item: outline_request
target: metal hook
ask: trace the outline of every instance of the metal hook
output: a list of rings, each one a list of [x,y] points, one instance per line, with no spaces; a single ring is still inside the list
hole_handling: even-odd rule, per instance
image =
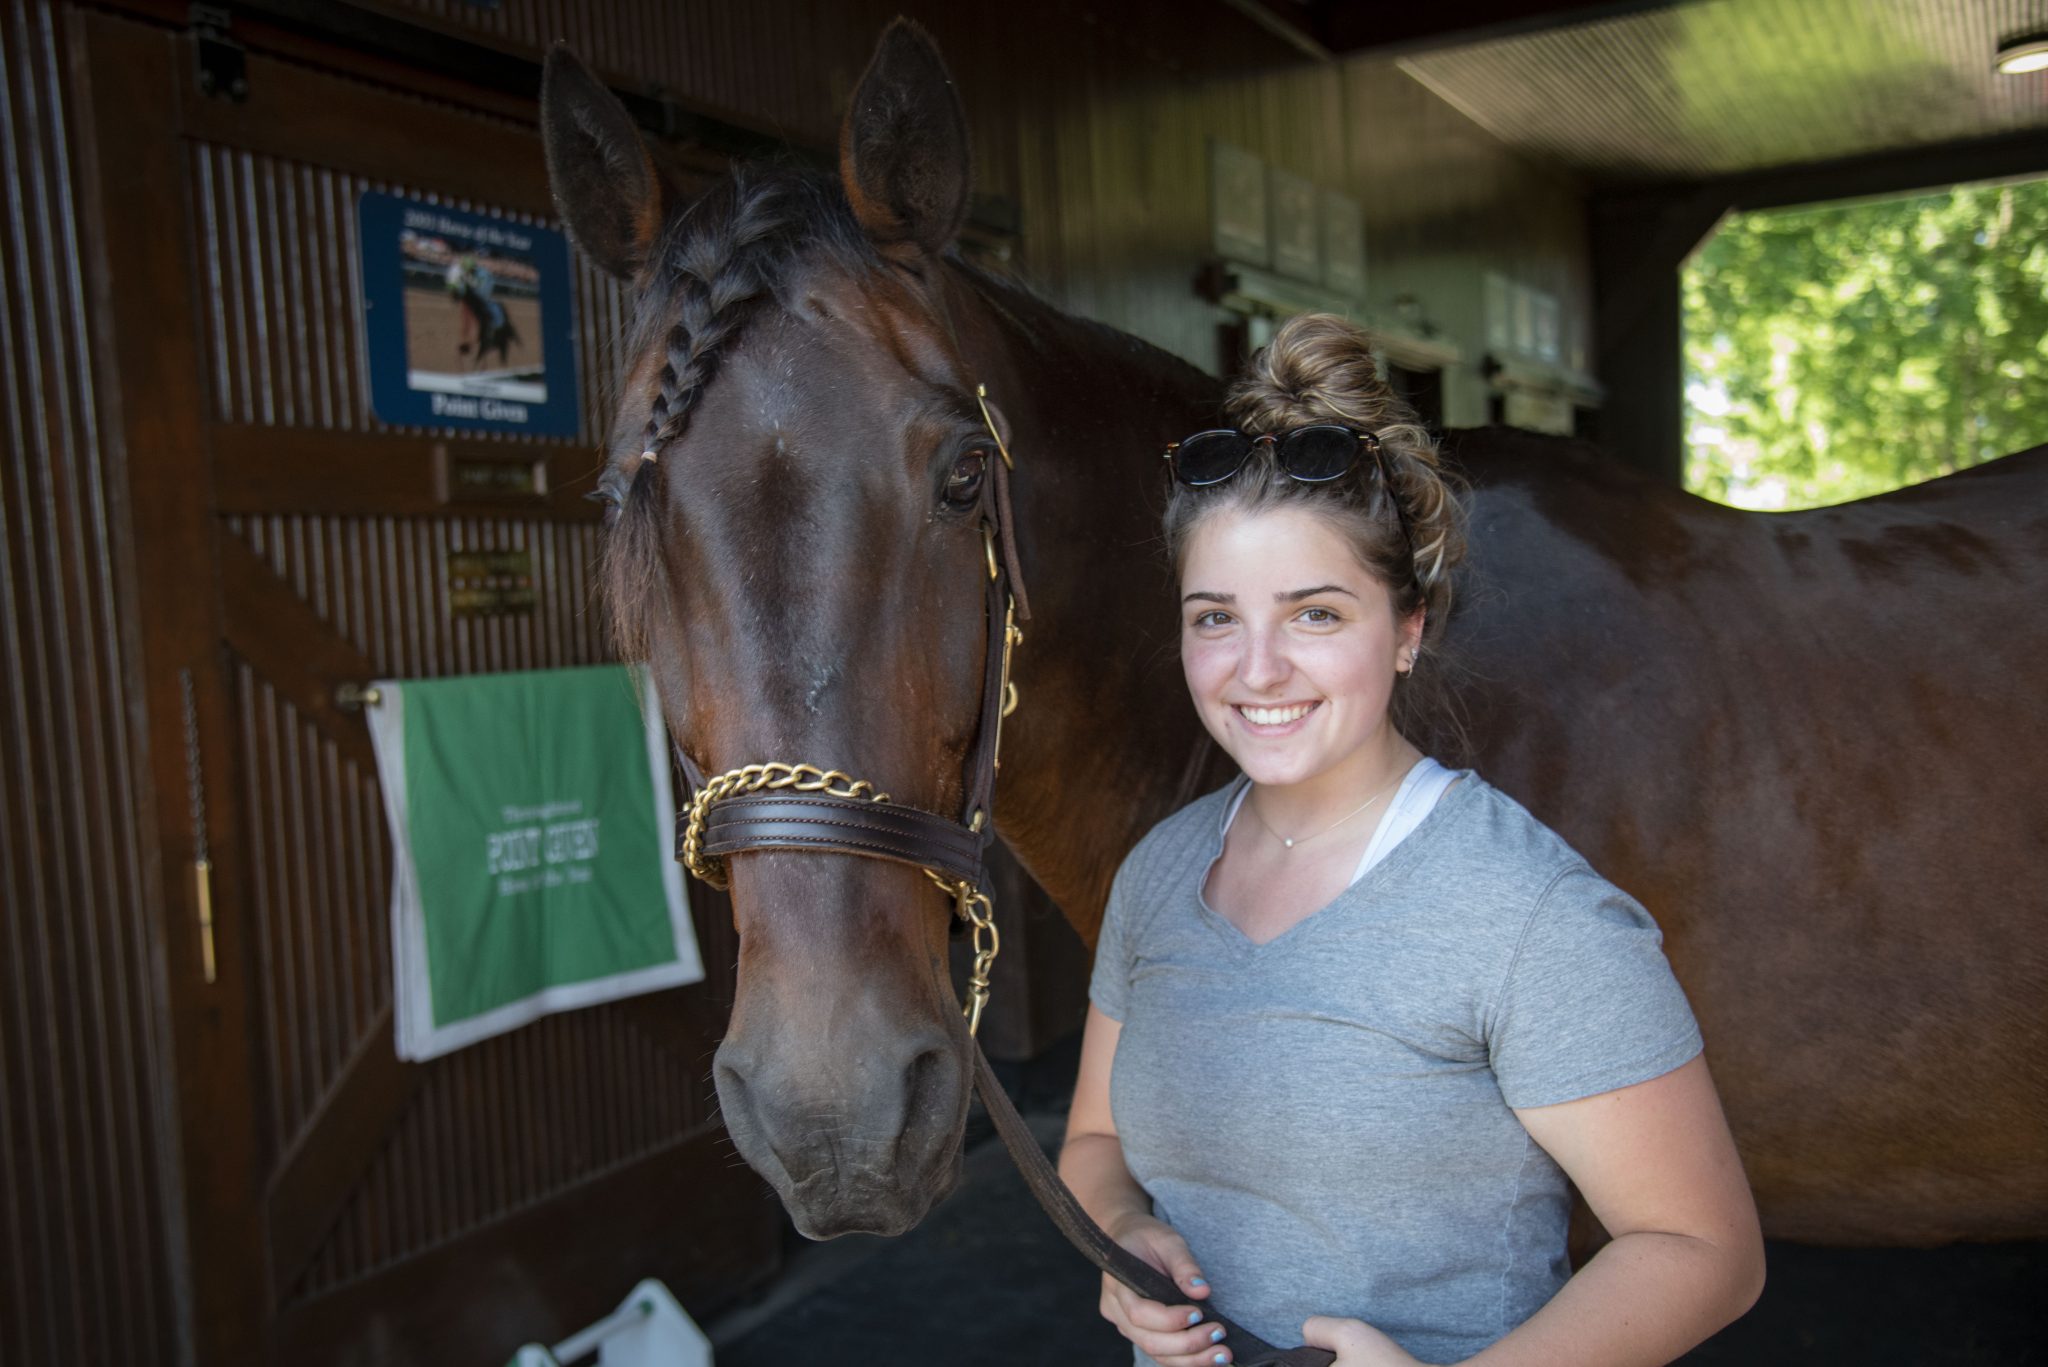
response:
[[[1014,462],[1001,435],[993,421],[992,415],[987,402],[987,393],[985,385],[977,384],[976,393],[978,404],[986,425],[995,443],[1006,468],[1014,470]]]
[[[346,711],[357,711],[367,706],[380,706],[383,700],[381,690],[373,686],[345,682],[336,686],[334,693],[334,704],[338,709]]]

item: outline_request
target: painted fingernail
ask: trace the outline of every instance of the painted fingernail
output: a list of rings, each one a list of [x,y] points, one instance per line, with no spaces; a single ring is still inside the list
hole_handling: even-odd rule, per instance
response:
[[[1216,1367],[1226,1367],[1230,1360],[1227,1354],[1220,1352],[1216,1354],[1212,1360]]]
[[[1207,1286],[1205,1278],[1198,1276],[1194,1276],[1189,1279],[1190,1286]]]
[[[1212,1330],[1210,1337],[1211,1343],[1218,1343],[1222,1342],[1226,1335],[1225,1331],[1220,1325]]]
[[[1188,1315],[1187,1324],[1192,1325],[1198,1323],[1202,1318],[1202,1312],[1198,1310],[1191,1310]]]

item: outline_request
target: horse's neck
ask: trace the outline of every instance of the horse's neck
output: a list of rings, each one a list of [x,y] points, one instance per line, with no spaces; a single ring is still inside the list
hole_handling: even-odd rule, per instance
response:
[[[1216,380],[1135,338],[1070,317],[1019,290],[963,269],[953,314],[971,360],[1013,428],[1014,496],[1032,615],[1015,667],[1022,707],[1005,725],[998,823],[1009,844],[1086,939],[1093,941],[1113,873],[1130,847],[1186,793],[1191,765],[1207,761],[1204,739],[1181,678],[1172,576],[1158,538],[1165,479],[1158,456],[1167,442],[1215,420],[1222,389]]]

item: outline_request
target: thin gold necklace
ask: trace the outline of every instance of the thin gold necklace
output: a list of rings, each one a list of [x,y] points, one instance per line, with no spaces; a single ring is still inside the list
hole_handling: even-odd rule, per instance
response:
[[[1284,837],[1268,823],[1248,796],[1245,804],[1262,827],[1288,850],[1329,833],[1350,821],[1376,803],[1401,781],[1404,774],[1396,777],[1357,808],[1330,825],[1310,835],[1297,838]]]

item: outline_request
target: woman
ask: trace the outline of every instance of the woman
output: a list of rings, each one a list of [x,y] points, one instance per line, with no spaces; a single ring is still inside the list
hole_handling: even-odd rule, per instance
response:
[[[1119,870],[1102,932],[1061,1171],[1098,1222],[1186,1290],[1186,1303],[1162,1306],[1105,1277],[1100,1310],[1137,1348],[1137,1362],[1186,1367],[1231,1361],[1222,1330],[1200,1322],[1212,1286],[1232,1316],[1266,1339],[1335,1349],[1340,1367],[1435,1363],[1619,1365],[1667,1363],[1746,1310],[1762,1288],[1763,1258],[1754,1207],[1703,1059],[1698,1031],[1647,914],[1514,802],[1471,772],[1446,769],[1409,742],[1463,547],[1461,506],[1423,432],[1377,378],[1365,334],[1334,316],[1290,321],[1231,393],[1230,413],[1251,434],[1200,434],[1177,446],[1165,535],[1180,574],[1183,666],[1197,711],[1244,776],[1155,827]],[[1570,1179],[1613,1238],[1574,1276],[1565,1258]]]

